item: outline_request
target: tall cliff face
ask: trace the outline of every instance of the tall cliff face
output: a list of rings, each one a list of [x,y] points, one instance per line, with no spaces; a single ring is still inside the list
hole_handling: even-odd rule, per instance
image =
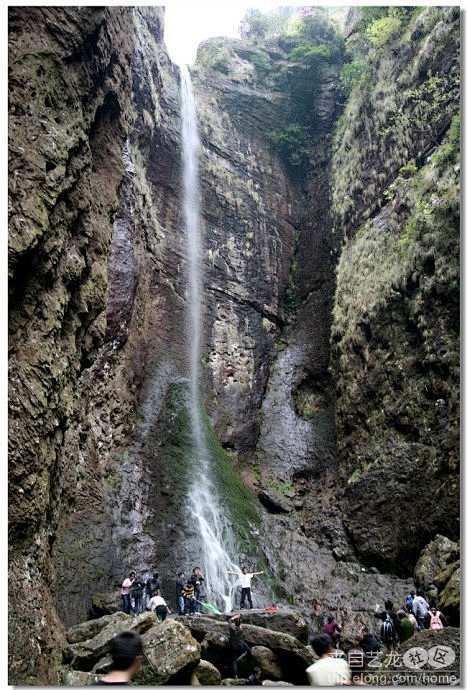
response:
[[[64,437],[80,404],[76,397],[77,383],[93,361],[103,334],[102,311],[105,305],[107,272],[106,260],[112,229],[112,215],[118,206],[118,189],[122,176],[121,151],[129,121],[129,97],[126,87],[131,51],[131,11],[98,9],[12,8],[9,14],[9,39],[10,249],[10,317],[9,328],[10,382],[9,626],[11,682],[57,682],[56,667],[61,629],[53,603],[54,571],[50,556],[60,516],[73,510],[76,487],[89,476],[88,458],[76,453],[71,462],[64,449]],[[24,640],[30,640],[26,654]]]
[[[454,115],[457,95],[444,76],[455,69],[456,14],[442,8],[420,15],[410,43],[400,42],[394,55],[382,52],[371,68],[375,95],[388,81],[405,80],[408,119],[421,102],[426,75],[437,66],[442,96],[434,131],[401,142],[396,116],[401,96],[395,89],[388,112],[380,100],[351,99],[338,124],[336,144],[332,146],[342,45],[334,44],[335,59],[312,67],[289,61],[297,42],[290,38],[267,42],[213,41],[202,46],[193,75],[202,143],[201,176],[204,294],[202,350],[202,386],[210,450],[217,460],[214,479],[236,534],[238,558],[266,565],[271,579],[257,585],[261,594],[299,605],[318,627],[323,609],[340,609],[350,627],[367,621],[368,607],[391,591],[398,602],[409,583],[377,572],[374,566],[409,574],[418,550],[437,533],[456,536],[455,471],[457,458],[456,283],[456,215],[458,172],[453,143],[429,159],[433,136],[441,144]],[[187,404],[186,243],[181,200],[179,76],[163,47],[163,10],[156,8],[18,8],[10,10],[10,264],[11,268],[10,327],[10,573],[10,682],[56,683],[63,628],[89,614],[93,593],[116,588],[130,567],[145,574],[157,567],[169,591],[175,570],[196,565],[200,545],[188,504],[192,472]],[[407,507],[405,488],[415,470],[426,502],[435,483],[444,509],[427,520],[415,514],[390,535],[384,527],[395,494],[399,512]],[[287,127],[300,116],[306,124],[307,138],[293,139],[303,129]],[[379,503],[381,484],[395,486],[390,500]],[[342,236],[347,237],[336,269]],[[374,569],[361,568],[359,556]]]
[[[459,8],[435,8],[417,12],[404,34],[370,63],[365,82],[350,98],[338,129],[334,156],[333,195],[336,218],[346,237],[337,271],[337,288],[333,319],[333,369],[337,392],[336,422],[342,483],[342,503],[346,526],[364,561],[409,574],[419,551],[437,533],[456,539],[459,533],[459,194]],[[419,522],[420,506],[437,506],[427,509]],[[394,525],[393,515],[405,516]]]

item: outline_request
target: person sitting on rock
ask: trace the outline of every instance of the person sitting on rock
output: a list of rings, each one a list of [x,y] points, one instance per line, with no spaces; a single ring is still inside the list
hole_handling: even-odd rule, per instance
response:
[[[257,666],[253,668],[253,673],[251,673],[248,677],[245,682],[245,685],[261,685],[263,684],[261,680],[260,681],[261,673],[261,668]]]
[[[342,628],[335,620],[333,615],[329,614],[328,618],[328,622],[324,625],[323,632],[330,636],[333,642],[333,644],[337,649],[340,645],[340,643]]]
[[[110,642],[110,648],[113,664],[112,671],[95,681],[94,685],[103,685],[107,684],[116,685],[129,685],[129,682],[135,674],[144,658],[143,645],[140,635],[134,631],[124,631],[114,636]]]
[[[158,595],[154,595],[150,600],[148,604],[149,609],[155,613],[159,621],[162,622],[166,619],[168,613],[172,613],[166,602],[162,596]]]
[[[237,678],[238,668],[237,661],[239,656],[245,651],[251,657],[252,653],[251,649],[245,640],[245,634],[241,624],[242,619],[241,614],[237,614],[229,619],[229,624],[230,646],[232,658],[232,670],[235,678]]]
[[[241,609],[245,608],[245,599],[247,599],[250,605],[250,609],[253,609],[251,594],[251,581],[254,576],[262,575],[264,571],[249,573],[247,567],[243,566],[240,574],[236,572],[231,571],[227,571],[228,574],[233,574],[238,576],[240,580],[241,588],[241,592],[240,607]]]
[[[311,645],[315,653],[319,658],[306,669],[306,674],[309,684],[313,686],[338,686],[351,684],[351,674],[349,666],[346,660],[341,657],[336,657],[331,637],[325,633],[318,633],[311,639]]]

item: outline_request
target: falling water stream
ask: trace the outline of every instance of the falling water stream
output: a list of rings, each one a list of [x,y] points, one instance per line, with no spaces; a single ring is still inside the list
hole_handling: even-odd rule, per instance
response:
[[[192,437],[192,464],[190,498],[190,511],[195,521],[201,553],[201,569],[205,578],[207,601],[228,611],[232,610],[232,577],[227,574],[228,570],[238,572],[238,565],[234,564],[228,554],[233,553],[234,547],[233,535],[226,515],[221,509],[216,490],[212,482],[212,460],[206,438],[201,411],[202,402],[199,389],[200,353],[202,326],[202,296],[201,261],[202,243],[200,227],[199,182],[198,169],[200,146],[195,104],[189,69],[184,64],[181,68],[181,103],[183,182],[183,208],[187,245],[188,288],[187,341],[189,349],[190,377],[190,414]]]

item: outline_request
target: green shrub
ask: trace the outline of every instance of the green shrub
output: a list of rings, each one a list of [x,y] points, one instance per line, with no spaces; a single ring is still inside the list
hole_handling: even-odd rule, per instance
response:
[[[409,178],[410,177],[417,171],[417,167],[414,163],[410,162],[399,169],[399,175],[405,178]]]
[[[348,98],[351,92],[362,83],[369,71],[367,64],[362,61],[355,61],[343,65],[342,69],[339,76],[338,87],[339,92],[344,98]]]
[[[288,55],[288,59],[293,62],[297,62],[305,65],[307,68],[312,67],[316,68],[325,63],[329,62],[331,55],[331,49],[327,46],[322,45],[318,46],[313,46],[309,44],[298,44]]]
[[[297,166],[303,163],[307,159],[309,148],[309,133],[307,127],[297,122],[293,122],[282,130],[274,130],[270,136],[273,142],[277,144],[286,157],[287,161],[293,166]]]
[[[400,18],[396,16],[387,16],[377,20],[368,26],[366,33],[373,46],[377,49],[381,49],[388,45],[389,42],[396,38],[399,34],[401,29],[402,23]]]

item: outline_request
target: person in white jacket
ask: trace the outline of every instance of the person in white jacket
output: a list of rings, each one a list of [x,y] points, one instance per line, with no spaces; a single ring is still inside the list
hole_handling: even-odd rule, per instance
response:
[[[147,607],[150,610],[156,613],[157,618],[162,622],[166,619],[168,613],[172,613],[163,597],[159,595],[154,595],[149,601]]]
[[[245,608],[245,599],[247,599],[250,605],[250,609],[253,609],[251,594],[251,580],[253,576],[262,575],[264,571],[249,573],[247,567],[243,566],[240,573],[229,571],[226,572],[229,574],[233,574],[238,576],[240,581],[241,587],[241,594],[240,607],[241,609]]]

